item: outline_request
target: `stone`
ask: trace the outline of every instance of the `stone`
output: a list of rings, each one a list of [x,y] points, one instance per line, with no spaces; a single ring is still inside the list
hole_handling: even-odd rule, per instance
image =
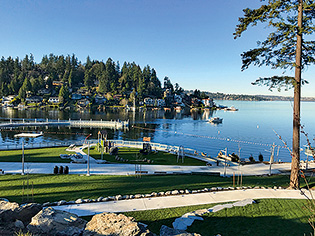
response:
[[[68,202],[64,200],[60,200],[59,202],[58,200],[57,206],[64,205]]]
[[[141,198],[141,194],[138,194],[134,195],[135,199],[137,199]]]
[[[199,234],[193,233],[189,233],[183,230],[179,230],[168,227],[164,225],[162,225],[160,231],[160,236],[202,236]]]
[[[87,224],[84,231],[83,236],[95,236],[104,235],[127,236],[146,236],[153,235],[149,230],[145,228],[143,224],[136,222],[134,218],[126,216],[122,214],[109,213],[104,213],[94,215],[91,220]]]
[[[216,187],[212,187],[211,190],[212,191],[217,191],[217,188]]]
[[[278,189],[282,189],[281,185],[280,187],[279,185]]]
[[[122,198],[122,200],[126,200],[130,198],[129,195],[123,195]]]
[[[224,208],[231,208],[235,205],[231,204],[224,204],[224,206],[223,204]]]
[[[242,189],[242,187],[236,187],[237,191],[238,190]]]
[[[136,197],[133,195],[129,195],[129,199],[134,199]]]
[[[45,207],[50,206],[50,202],[45,202],[47,203],[43,203],[43,207]]]
[[[201,210],[197,210],[193,212],[195,215],[201,216],[207,213],[208,213],[210,212],[206,209],[199,209]]]
[[[24,229],[25,227],[22,221],[18,220],[16,220],[14,224],[15,227],[20,229]]]
[[[273,189],[277,189],[277,186],[274,186]]]
[[[185,190],[179,190],[180,194],[184,194],[185,192]]]
[[[99,197],[98,199],[97,197],[97,202],[102,202],[103,198],[104,197]]]
[[[152,191],[151,196],[156,197],[154,196],[158,196],[158,193],[154,192],[153,193]]]
[[[217,189],[218,191],[222,191],[224,189],[222,187],[218,187]]]
[[[145,198],[149,198],[152,197],[151,194],[145,194],[144,196]]]
[[[166,191],[165,194],[166,196],[171,195],[171,191]]]
[[[18,214],[17,219],[23,222],[24,225],[28,225],[31,221],[32,217],[33,217],[41,211],[43,207],[42,206],[41,204],[33,203],[28,203],[30,204],[25,204],[20,206],[17,210]]]
[[[198,191],[196,190],[192,190],[192,194],[198,193]]]
[[[4,222],[13,221],[16,219],[18,212],[19,204],[14,202],[10,202],[3,200],[1,200],[0,203],[0,223],[1,221]]]
[[[33,217],[31,223],[26,227],[31,233],[36,234],[51,236],[57,235],[60,236],[75,236],[80,235],[83,233],[86,223],[86,221],[80,218],[76,215],[64,211],[58,210],[53,209],[51,206],[40,211],[37,215]]]
[[[108,197],[108,201],[114,201],[115,199],[115,197],[113,196],[108,196],[107,199]]]
[[[108,198],[106,197],[102,199],[102,202],[104,202],[108,201]]]
[[[173,195],[178,195],[180,192],[178,190],[174,190],[170,193]]]
[[[74,202],[77,204],[80,204],[84,203],[84,200],[82,199],[78,199]]]
[[[203,220],[203,218],[195,215],[188,215],[186,214],[181,217],[176,219],[175,220],[172,224],[173,228],[176,229],[182,230],[186,230],[188,226],[191,226],[195,220]]]
[[[260,189],[260,187],[259,186],[255,186],[254,189]]]
[[[191,190],[186,189],[185,192],[186,194],[190,194],[191,192]]]
[[[68,201],[67,204],[75,204],[75,201]]]
[[[120,195],[116,195],[115,198],[115,200],[121,200],[122,198],[122,196]]]
[[[164,196],[165,194],[165,192],[160,192],[159,191],[158,196]]]

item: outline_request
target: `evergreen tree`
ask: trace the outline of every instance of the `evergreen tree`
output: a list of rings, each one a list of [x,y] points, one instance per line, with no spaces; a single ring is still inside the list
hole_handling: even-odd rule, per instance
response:
[[[60,102],[63,103],[67,102],[69,98],[69,90],[67,85],[64,85],[60,88],[59,95],[58,97]]]
[[[22,87],[19,90],[19,92],[18,97],[23,100],[26,98],[27,92],[31,90],[31,84],[28,77],[25,77]]]
[[[240,24],[236,26],[235,38],[240,37],[245,30],[250,26],[255,26],[259,23],[266,23],[270,29],[268,37],[263,41],[258,43],[258,47],[242,54],[242,70],[246,69],[252,64],[259,66],[265,65],[275,69],[295,69],[295,77],[285,76],[275,76],[256,80],[253,84],[262,84],[266,85],[271,89],[285,87],[294,87],[293,136],[293,140],[290,188],[299,188],[299,174],[300,152],[300,99],[301,85],[305,82],[301,77],[302,69],[315,62],[315,41],[310,37],[305,37],[314,33],[315,29],[315,2],[312,0],[262,0],[263,4],[257,9],[244,9],[244,16],[239,19]]]

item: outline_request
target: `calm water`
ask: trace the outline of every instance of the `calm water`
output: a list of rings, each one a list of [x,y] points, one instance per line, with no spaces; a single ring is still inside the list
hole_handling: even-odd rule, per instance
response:
[[[216,101],[216,103],[229,106],[234,105],[240,111],[230,112],[221,110],[212,112],[190,113],[189,111],[175,112],[153,111],[134,112],[121,110],[91,113],[87,112],[67,113],[69,112],[54,110],[47,111],[41,110],[20,110],[4,109],[0,110],[0,117],[13,118],[43,118],[67,120],[68,119],[95,119],[112,120],[110,119],[130,120],[130,126],[129,130],[107,130],[109,139],[140,140],[144,137],[150,136],[153,142],[158,142],[171,145],[181,145],[208,153],[212,156],[216,156],[220,150],[227,148],[229,153],[234,152],[244,158],[248,158],[252,154],[256,160],[260,152],[263,154],[265,160],[269,160],[271,145],[274,143],[282,148],[275,148],[276,160],[280,159],[284,161],[289,161],[290,157],[289,152],[283,148],[283,144],[276,135],[275,130],[291,147],[292,139],[292,110],[293,104],[290,102],[261,102],[239,101]],[[87,134],[92,133],[94,138],[97,138],[98,129],[80,129],[74,128],[56,127],[47,129],[43,128],[36,128],[44,132],[44,136],[36,139],[27,139],[27,143],[38,142],[45,142],[69,140],[83,140]],[[301,123],[305,126],[305,130],[308,134],[312,144],[314,144],[315,132],[315,103],[311,102],[303,102],[301,111],[302,115]],[[21,142],[19,138],[14,138],[14,134],[22,130],[13,130],[11,131],[1,131],[0,144],[13,144]],[[214,125],[207,122],[208,118],[218,116],[223,118],[223,123],[218,125]],[[305,137],[301,134],[301,146],[305,145],[306,141]],[[301,159],[307,159],[302,151]]]

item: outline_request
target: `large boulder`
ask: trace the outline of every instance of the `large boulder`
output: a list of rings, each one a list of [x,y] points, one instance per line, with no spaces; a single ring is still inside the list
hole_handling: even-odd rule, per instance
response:
[[[42,205],[37,203],[30,203],[22,205],[17,209],[18,213],[17,219],[23,222],[24,225],[28,225],[31,221],[32,217],[33,217],[37,214],[42,210]]]
[[[166,226],[164,225],[163,224],[160,230],[160,236],[201,236],[200,234],[194,233],[189,233],[183,230],[174,229]]]
[[[40,211],[37,215],[33,217],[31,223],[27,227],[32,233],[41,235],[54,236],[77,236],[81,235],[84,230],[85,224],[86,226],[86,221],[80,218],[76,215],[64,211],[58,210],[53,209],[51,206]]]
[[[140,223],[135,221],[135,219],[131,217],[128,217],[122,214],[108,213],[102,213],[94,216],[87,224],[83,236],[97,236],[104,235],[127,236],[139,236],[154,235]]]
[[[0,200],[0,222],[11,222],[15,220],[17,216],[19,205],[18,203],[5,201],[6,200]]]

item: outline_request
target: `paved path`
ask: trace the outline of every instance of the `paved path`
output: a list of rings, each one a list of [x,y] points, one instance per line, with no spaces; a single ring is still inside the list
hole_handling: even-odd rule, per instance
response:
[[[64,210],[82,216],[92,215],[104,212],[120,212],[137,211],[157,209],[179,207],[193,205],[230,202],[237,201],[250,198],[253,199],[276,198],[289,199],[306,199],[306,197],[298,190],[251,189],[245,190],[236,190],[212,192],[193,194],[158,197],[136,199],[104,202],[68,205],[56,206],[52,207],[59,210]]]
[[[225,175],[224,174],[224,166],[184,166],[162,165],[141,165],[141,170],[146,171],[150,174],[154,174],[156,172],[167,172],[168,174],[177,173],[206,172],[220,172],[221,176]],[[87,164],[63,163],[25,163],[25,172],[35,174],[52,174],[54,166],[68,166],[69,168],[70,174],[86,174]],[[135,174],[135,164],[97,164],[90,161],[90,174],[117,175],[131,175]],[[234,173],[237,175],[241,171],[243,175],[267,175],[269,172],[269,165],[258,163],[260,164],[247,165],[240,167],[240,169],[236,166],[227,167],[226,174],[230,176]],[[0,162],[0,169],[4,170],[5,173],[16,174],[20,174],[21,172],[22,164],[14,162]],[[290,170],[290,163],[286,163],[284,164],[274,164],[272,170],[272,174],[278,174],[282,171],[286,170]],[[311,163],[310,167],[315,167],[315,163]],[[83,157],[86,158],[87,154]]]

